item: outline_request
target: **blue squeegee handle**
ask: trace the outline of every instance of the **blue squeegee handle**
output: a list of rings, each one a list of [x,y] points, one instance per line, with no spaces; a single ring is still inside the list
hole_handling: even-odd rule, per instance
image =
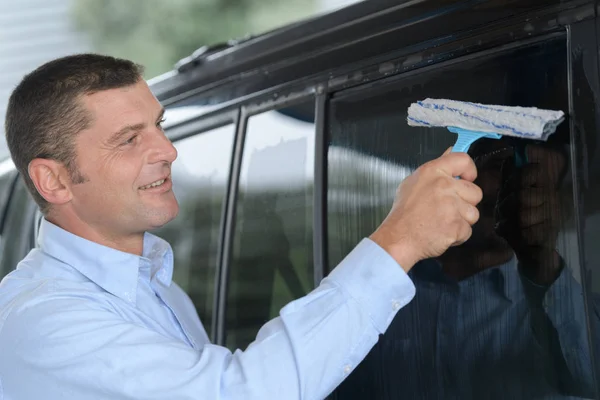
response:
[[[473,131],[455,127],[448,127],[448,130],[458,135],[457,141],[453,147],[452,152],[467,152],[471,145],[477,140],[481,138],[501,139],[502,135],[498,134]],[[528,163],[528,159],[526,149],[528,145],[519,138],[514,146],[515,158],[515,164],[518,169]]]
[[[467,152],[472,144],[478,139],[485,138],[499,139],[503,136],[501,134],[481,132],[473,131],[455,127],[448,127],[449,131],[457,134],[458,136],[457,140],[452,149],[452,152]]]
[[[483,138],[500,139],[503,135],[494,133],[478,132],[456,127],[448,127],[447,129],[451,132],[458,134],[457,140],[452,149],[452,152],[467,152],[472,144],[479,139]],[[526,145],[517,145],[515,148],[515,161],[516,167],[520,168],[527,163]]]

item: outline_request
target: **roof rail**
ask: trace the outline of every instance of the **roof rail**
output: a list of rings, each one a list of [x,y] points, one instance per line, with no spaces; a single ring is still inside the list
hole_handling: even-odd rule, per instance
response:
[[[181,59],[174,65],[174,69],[181,73],[188,71],[202,64],[205,59],[210,55],[235,46],[239,44],[247,41],[255,37],[251,35],[246,36],[241,38],[228,40],[228,41],[200,47],[194,51],[191,55]]]

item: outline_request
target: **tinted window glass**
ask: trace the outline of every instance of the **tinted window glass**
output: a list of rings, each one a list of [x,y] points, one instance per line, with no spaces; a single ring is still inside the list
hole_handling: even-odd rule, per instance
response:
[[[293,299],[303,296],[313,288],[312,217],[314,131],[313,112],[314,102],[280,111],[271,111],[249,118],[241,168],[232,257],[229,274],[226,316],[226,345],[232,349],[246,347],[255,337],[260,327],[266,322],[276,316],[281,308]]]
[[[2,234],[2,230],[1,230],[4,214],[10,195],[12,191],[13,184],[17,173],[13,166],[12,161],[6,161],[4,162],[0,162],[0,235]]]
[[[34,245],[33,235],[35,214],[37,207],[32,197],[29,193],[23,180],[19,177],[9,201],[3,228],[4,232],[0,245],[0,276],[3,276],[15,269],[18,263],[24,258]]]
[[[587,293],[588,316],[590,327],[590,334],[595,361],[595,368],[598,389],[600,390],[600,247],[600,129],[600,107],[598,103],[600,89],[598,79],[598,44],[597,40],[588,40],[598,35],[596,28],[597,20],[591,20],[573,25],[571,32],[571,44],[572,54],[571,67],[574,118],[573,123],[577,129],[573,140],[577,145],[577,159],[575,163],[581,172],[578,187],[577,205],[581,216],[579,228],[582,235],[584,255],[580,261],[586,268],[583,274],[591,283]],[[600,398],[599,392],[596,398]]]
[[[218,262],[217,255],[220,243],[221,222],[232,154],[235,128],[232,124],[199,134],[175,143],[179,155],[172,167],[172,175],[174,190],[180,205],[180,209],[178,217],[155,233],[169,242],[174,249],[174,279],[188,294],[194,303],[207,333],[211,334],[214,298],[215,276]]]
[[[398,313],[390,328],[367,357],[335,393],[338,399],[518,399],[578,397],[593,397],[590,357],[581,287],[570,162],[570,135],[568,123],[563,123],[547,143],[508,139],[479,141],[469,150],[479,169],[478,183],[485,193],[479,208],[482,217],[473,230],[473,237],[464,245],[450,249],[442,257],[417,264],[410,273],[417,290],[414,300]],[[412,128],[406,124],[407,108],[412,102],[426,98],[447,98],[493,104],[532,106],[568,112],[566,42],[561,38],[543,43],[414,75],[368,90],[348,95],[332,102],[329,136],[328,204],[329,252],[332,267],[361,239],[373,231],[389,211],[398,183],[421,164],[438,156],[457,138],[445,129]]]

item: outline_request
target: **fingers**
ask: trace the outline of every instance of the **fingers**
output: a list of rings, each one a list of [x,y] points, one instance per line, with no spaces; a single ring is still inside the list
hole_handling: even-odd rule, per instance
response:
[[[440,170],[444,173],[452,177],[459,177],[464,180],[472,182],[477,178],[477,170],[474,162],[468,154],[460,152],[451,153],[447,151],[444,155],[431,162]]]
[[[481,189],[471,182],[478,176],[474,161],[466,153],[453,153],[448,150],[444,156],[423,165],[400,183],[392,209],[383,222],[370,237],[393,257],[407,271],[419,260],[436,257],[444,253],[449,246],[461,244],[468,240],[472,234],[471,225],[475,224],[479,218],[479,212],[475,205],[483,199]],[[455,179],[456,175],[464,178],[459,180]]]
[[[462,244],[469,240],[472,234],[472,230],[471,225],[470,226],[467,222],[463,222],[465,223],[462,223],[459,229],[457,240],[451,245],[453,246],[457,246]]]
[[[479,219],[480,215],[479,210],[474,206],[464,201],[459,200],[459,204],[458,208],[461,216],[470,226],[474,225]]]
[[[483,192],[481,188],[475,184],[471,182],[464,180],[456,180],[455,182],[456,192],[459,197],[466,202],[474,206],[481,202],[483,196]]]

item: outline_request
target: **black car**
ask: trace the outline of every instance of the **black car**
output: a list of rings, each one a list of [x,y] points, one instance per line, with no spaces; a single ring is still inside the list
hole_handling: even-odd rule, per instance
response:
[[[392,2],[369,1],[255,37],[200,48],[171,71],[148,82],[166,110],[166,131],[180,154],[171,171],[181,209],[178,217],[155,233],[172,243],[175,254],[175,280],[189,293],[212,340],[231,349],[247,347],[266,320],[276,317],[281,307],[312,290],[362,238],[371,233],[388,213],[398,184],[419,165],[437,157],[453,144],[457,136],[444,129],[410,128],[406,122],[408,105],[424,98],[445,98],[491,104],[529,106],[564,111],[568,116],[547,142],[505,139],[479,141],[469,150],[479,169],[484,198],[472,239],[437,260],[427,260],[410,271],[418,294],[397,316],[370,354],[331,396],[336,399],[496,399],[597,398],[600,369],[600,203],[600,89],[598,4],[594,1],[522,0],[419,0]],[[0,278],[11,271],[34,244],[41,215],[10,160],[0,161]],[[519,197],[519,190],[526,188],[542,196]],[[526,166],[518,166],[514,159],[525,150]]]

